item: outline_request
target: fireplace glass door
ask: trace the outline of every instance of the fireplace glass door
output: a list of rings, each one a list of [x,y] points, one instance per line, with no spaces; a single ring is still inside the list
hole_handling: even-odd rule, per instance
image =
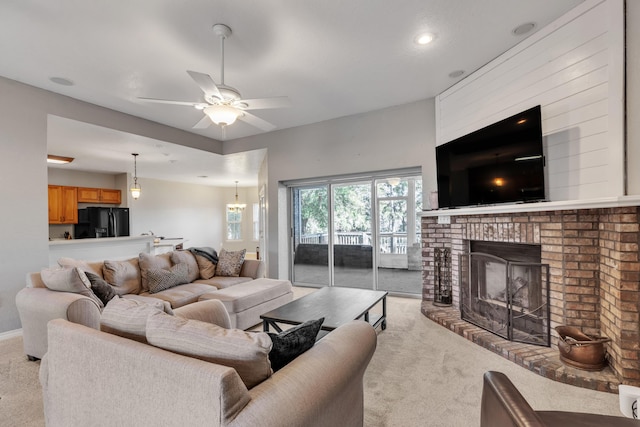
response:
[[[517,261],[511,261],[491,254],[480,252],[471,252],[460,256],[459,267],[461,290],[461,311],[463,319],[492,332],[508,340],[546,346],[550,346],[549,301],[549,270],[546,264]]]

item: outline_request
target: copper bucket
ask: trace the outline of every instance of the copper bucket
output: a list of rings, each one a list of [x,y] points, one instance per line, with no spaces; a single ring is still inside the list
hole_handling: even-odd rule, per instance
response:
[[[577,328],[569,326],[557,326],[555,329],[561,337],[558,343],[561,361],[567,365],[583,370],[594,371],[602,370],[607,364],[605,357],[604,343],[609,342],[611,339],[604,337],[592,337],[585,334]]]

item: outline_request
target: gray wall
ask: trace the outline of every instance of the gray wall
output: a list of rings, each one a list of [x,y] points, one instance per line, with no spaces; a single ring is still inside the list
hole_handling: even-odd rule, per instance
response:
[[[627,182],[628,194],[640,194],[640,1],[634,0],[627,0],[626,5],[627,20],[626,37],[626,62],[627,66],[626,70],[627,116]]]
[[[287,209],[286,193],[280,183],[288,180],[310,178],[413,167],[422,167],[425,195],[436,189],[435,157],[434,99],[429,99],[413,103],[327,121],[232,141],[224,144],[225,154],[268,147],[266,166],[268,203],[268,268],[270,277],[288,278],[289,260]]]
[[[47,153],[47,115],[51,114],[161,140],[221,154],[222,143],[217,141],[56,94],[0,77],[0,175],[0,187],[2,191],[2,207],[0,219],[0,233],[4,243],[0,249],[0,333],[20,328],[20,323],[15,303],[15,297],[18,291],[25,286],[26,272],[37,271],[48,264],[47,175],[46,157]]]

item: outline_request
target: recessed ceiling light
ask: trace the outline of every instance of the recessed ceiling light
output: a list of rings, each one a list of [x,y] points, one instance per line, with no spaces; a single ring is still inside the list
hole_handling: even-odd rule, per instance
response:
[[[536,24],[533,22],[527,22],[529,23],[525,23],[518,26],[512,30],[512,34],[519,36],[523,35],[529,32],[535,28]]]
[[[425,45],[431,42],[435,39],[435,35],[431,33],[424,33],[419,35],[415,38],[415,42],[420,45]]]
[[[209,177],[205,175],[196,176],[199,178],[204,178],[202,179],[207,178]]]
[[[49,80],[54,83],[65,86],[72,86],[74,85],[73,81],[70,80],[66,78],[60,77],[50,77],[50,79]]]
[[[463,70],[456,70],[450,73],[449,72],[449,77],[452,78],[457,78],[465,74],[465,71]]]

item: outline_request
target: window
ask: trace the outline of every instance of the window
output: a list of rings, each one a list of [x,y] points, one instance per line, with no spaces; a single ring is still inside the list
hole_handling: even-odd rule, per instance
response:
[[[227,231],[227,240],[242,240],[242,224],[243,210],[239,209],[235,209],[231,208],[231,205],[227,205],[226,213]]]
[[[259,231],[260,233],[259,226],[259,204],[254,202],[253,207],[253,240],[255,241],[259,241],[260,236]]]

